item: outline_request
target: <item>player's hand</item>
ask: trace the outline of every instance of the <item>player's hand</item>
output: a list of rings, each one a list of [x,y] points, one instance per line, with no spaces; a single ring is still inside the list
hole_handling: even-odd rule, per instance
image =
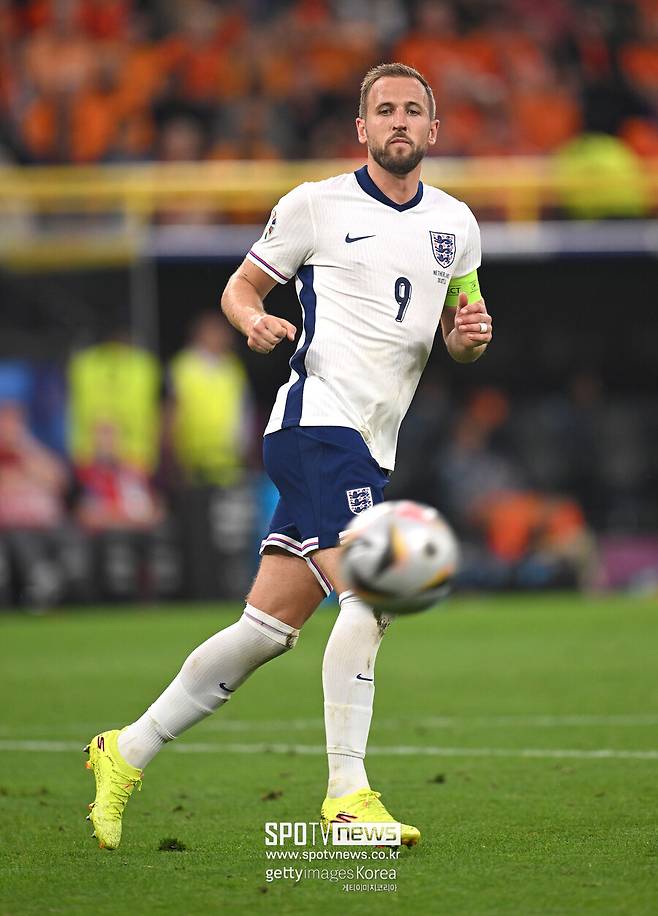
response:
[[[296,327],[284,319],[266,313],[254,316],[247,339],[247,343],[250,349],[256,352],[264,354],[270,353],[279,342],[286,338],[293,341],[296,334]]]
[[[457,311],[455,317],[454,327],[462,346],[468,350],[488,343],[492,340],[492,317],[487,313],[484,299],[468,304],[467,294],[462,292],[459,296]]]

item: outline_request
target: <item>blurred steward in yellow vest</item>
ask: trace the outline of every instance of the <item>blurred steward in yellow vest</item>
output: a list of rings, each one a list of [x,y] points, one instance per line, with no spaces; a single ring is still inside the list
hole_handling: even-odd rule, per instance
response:
[[[233,341],[231,328],[218,313],[203,313],[194,324],[189,344],[171,362],[169,379],[171,400],[169,424],[170,443],[184,482],[189,485],[211,485],[227,488],[239,483],[243,473],[251,419],[248,382],[242,363],[232,350]]]
[[[68,371],[70,403],[69,432],[70,448],[75,465],[84,465],[90,462],[94,453],[94,436],[99,424],[111,425],[116,431],[119,455],[123,461],[141,472],[152,473],[158,463],[160,440],[160,386],[161,376],[159,363],[153,355],[131,343],[127,331],[123,329],[112,332],[104,342],[81,350],[71,358]]]

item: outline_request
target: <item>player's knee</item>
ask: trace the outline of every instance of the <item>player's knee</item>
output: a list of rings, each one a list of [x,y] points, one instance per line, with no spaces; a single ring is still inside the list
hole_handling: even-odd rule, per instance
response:
[[[278,618],[255,607],[251,604],[247,603],[240,622],[249,626],[261,636],[276,644],[280,653],[294,648],[299,637],[299,629]]]
[[[292,627],[299,631],[321,603],[321,597],[316,597],[314,601],[300,601],[297,596],[293,594],[285,596],[267,595],[261,590],[253,591],[246,598],[246,605],[266,609],[265,613],[275,621],[275,625],[281,624]]]

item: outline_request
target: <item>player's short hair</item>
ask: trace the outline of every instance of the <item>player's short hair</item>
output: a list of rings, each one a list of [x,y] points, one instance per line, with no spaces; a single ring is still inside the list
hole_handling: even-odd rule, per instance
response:
[[[436,115],[436,105],[432,89],[427,80],[419,71],[412,67],[398,62],[383,63],[373,67],[367,72],[361,84],[358,116],[364,120],[366,116],[368,98],[370,91],[375,82],[383,77],[404,77],[416,79],[424,86],[427,95],[430,118],[434,119]]]

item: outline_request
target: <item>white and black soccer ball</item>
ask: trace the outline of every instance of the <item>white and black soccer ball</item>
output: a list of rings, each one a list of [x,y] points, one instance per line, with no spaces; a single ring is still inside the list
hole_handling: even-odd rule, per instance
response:
[[[459,563],[459,548],[454,532],[437,510],[429,506],[410,501],[391,501],[376,505],[357,515],[347,528],[342,555],[342,572],[351,589],[375,609],[397,614],[414,613],[435,605],[447,597]]]

